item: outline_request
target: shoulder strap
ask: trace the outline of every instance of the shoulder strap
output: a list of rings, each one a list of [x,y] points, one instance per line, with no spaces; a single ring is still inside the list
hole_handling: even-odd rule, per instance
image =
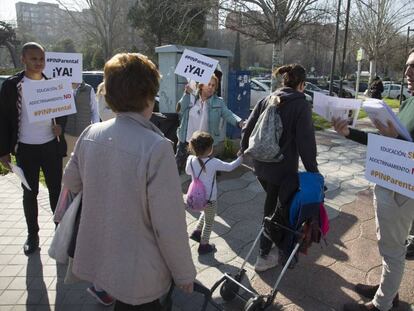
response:
[[[214,184],[216,179],[216,174],[214,174],[212,183],[211,188],[210,194],[208,200],[209,202],[210,200],[212,195],[213,189]],[[203,166],[201,167],[200,172],[197,177],[198,178],[200,178],[201,174],[203,169],[206,165],[212,158],[209,158],[207,161],[203,162]],[[194,171],[191,160],[190,163],[193,175],[195,176]]]
[[[203,165],[202,165],[199,173],[197,177],[198,178],[200,178],[201,174],[203,170],[203,169],[206,165],[211,159],[210,157],[206,162],[201,161],[203,162]],[[190,161],[190,165],[192,170],[193,176],[195,176],[194,167],[193,169],[192,161]]]

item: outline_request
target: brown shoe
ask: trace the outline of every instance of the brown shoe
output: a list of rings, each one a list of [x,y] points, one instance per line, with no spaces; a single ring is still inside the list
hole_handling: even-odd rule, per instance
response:
[[[362,296],[371,299],[373,299],[379,287],[379,285],[367,285],[358,283],[358,284],[355,285],[355,292],[356,292]],[[399,297],[398,293],[397,293],[393,300],[393,307],[398,307],[399,303]]]
[[[379,309],[374,306],[371,302],[365,304],[361,303],[353,303],[345,304],[343,308],[343,311],[380,311]],[[392,309],[388,310],[391,311],[391,310]]]

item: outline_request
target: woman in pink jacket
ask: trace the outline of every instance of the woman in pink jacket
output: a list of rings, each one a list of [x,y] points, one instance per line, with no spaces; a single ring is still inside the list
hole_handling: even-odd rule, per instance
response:
[[[162,134],[149,120],[153,109],[155,96],[158,92],[160,75],[154,64],[145,55],[125,53],[116,55],[105,64],[105,98],[111,109],[117,113],[116,117],[107,121],[89,126],[80,136],[72,156],[64,172],[63,184],[73,192],[83,191],[82,211],[73,262],[73,273],[81,279],[93,282],[117,299],[114,310],[161,310],[159,299],[168,292],[173,280],[177,286],[187,292],[191,292],[196,273],[192,260],[187,237],[185,217],[180,181],[175,164],[172,144]]]

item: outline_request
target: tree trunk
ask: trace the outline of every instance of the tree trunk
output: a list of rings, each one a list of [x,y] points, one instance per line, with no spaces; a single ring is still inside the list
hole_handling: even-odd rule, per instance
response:
[[[240,34],[238,31],[236,34],[236,40],[235,45],[234,56],[233,69],[236,70],[240,70],[241,68],[241,62],[240,39]]]
[[[21,67],[20,60],[16,51],[16,47],[11,44],[12,43],[6,42],[5,43],[5,44],[10,54],[14,67],[15,68],[19,68]]]
[[[281,86],[281,80],[280,78],[276,78],[273,76],[273,72],[279,67],[284,64],[284,55],[285,43],[281,41],[282,42],[279,42],[273,43],[272,60],[272,71],[271,86],[272,84],[271,90],[273,91],[277,88]]]
[[[370,60],[370,69],[369,84],[371,83],[376,75],[376,60],[375,58]]]

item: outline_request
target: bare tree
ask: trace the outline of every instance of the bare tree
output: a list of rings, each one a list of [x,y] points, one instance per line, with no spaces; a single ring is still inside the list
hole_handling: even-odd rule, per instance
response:
[[[16,39],[16,35],[15,31],[10,24],[6,23],[7,22],[0,21],[0,46],[5,46],[9,52],[11,58],[13,63],[14,67],[17,68],[19,67],[20,63],[17,51],[17,46],[19,45],[19,41]]]
[[[253,37],[259,41],[272,44],[273,48],[272,57],[272,70],[276,67],[284,63],[285,46],[288,41],[296,36],[302,25],[309,23],[315,19],[322,12],[316,7],[318,0],[234,0],[231,4],[227,0],[223,0],[222,7],[227,10],[231,9],[226,22],[226,27],[239,32],[247,36]]]
[[[351,17],[351,27],[356,40],[363,48],[366,52],[370,62],[370,81],[378,70],[376,69],[378,60],[386,54],[388,49],[392,48],[392,40],[408,25],[414,20],[414,3],[409,0],[402,0],[398,1],[392,0],[357,0],[355,9]]]
[[[102,47],[103,55],[105,60],[110,58],[113,55],[114,51],[119,45],[120,40],[127,29],[126,17],[129,9],[128,0],[74,0],[70,1],[66,0],[57,0],[58,3],[63,6],[75,25],[77,26],[100,47]]]

